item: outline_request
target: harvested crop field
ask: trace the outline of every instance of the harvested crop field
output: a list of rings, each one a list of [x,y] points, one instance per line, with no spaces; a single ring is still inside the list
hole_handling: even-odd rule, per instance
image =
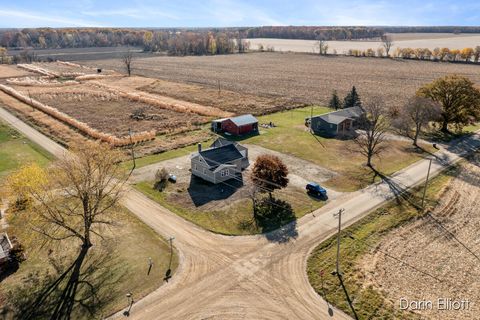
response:
[[[14,66],[6,65],[0,65],[0,79],[8,78],[13,77],[19,77],[28,76],[35,75],[29,71],[23,70]]]
[[[478,258],[474,253],[479,251],[478,228],[480,221],[477,208],[480,197],[480,157],[478,153],[471,161],[463,164],[458,175],[451,181],[440,200],[440,204],[431,212],[431,216],[427,215],[392,231],[378,246],[378,250],[364,257],[362,265],[366,276],[365,282],[381,290],[398,308],[401,297],[410,301],[431,300],[437,306],[437,299],[441,298],[456,301],[466,300],[470,301],[468,308],[442,310],[440,306],[416,312],[424,319],[478,319],[480,308],[478,304],[480,297],[480,272]],[[429,275],[422,274],[385,256],[382,251],[422,270],[428,270]]]
[[[14,86],[15,89],[28,95],[44,104],[48,105],[100,131],[118,136],[126,136],[130,128],[135,132],[155,130],[158,134],[162,134],[195,129],[200,125],[208,121],[208,118],[195,114],[186,114],[150,105],[142,102],[130,100],[110,92],[105,92],[82,84],[56,88],[36,88],[27,90],[20,86]]]
[[[209,104],[218,94],[218,82],[223,90],[229,90],[247,96],[260,96],[280,101],[278,108],[287,108],[294,105],[311,103],[326,104],[333,90],[337,90],[343,96],[354,84],[363,99],[376,95],[382,96],[389,105],[402,105],[420,86],[446,74],[458,74],[468,77],[480,84],[480,66],[445,63],[370,58],[338,57],[320,57],[315,55],[288,53],[249,53],[251,54],[195,57],[160,57],[137,59],[132,65],[134,74],[180,83],[187,83],[189,86],[175,88],[170,94],[168,89],[155,89],[150,86],[143,90],[161,90],[162,94],[183,97],[188,96],[192,85],[200,86],[206,88],[206,97],[196,97],[199,103]],[[88,61],[87,65],[94,65],[109,69],[121,70],[123,66],[119,60]],[[161,87],[163,83],[159,83],[156,87]],[[262,113],[260,109],[255,113]]]

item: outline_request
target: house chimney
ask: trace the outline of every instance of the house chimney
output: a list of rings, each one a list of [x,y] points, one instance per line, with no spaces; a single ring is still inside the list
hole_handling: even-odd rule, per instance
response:
[[[200,153],[202,150],[202,144],[200,143],[198,143],[198,152]]]

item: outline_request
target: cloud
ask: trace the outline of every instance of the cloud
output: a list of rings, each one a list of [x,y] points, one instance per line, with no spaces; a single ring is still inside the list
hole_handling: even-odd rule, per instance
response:
[[[63,18],[58,15],[51,13],[46,14],[16,10],[0,9],[0,15],[1,19],[0,26],[7,27],[34,27],[45,26],[68,27],[70,26],[75,27],[82,27],[86,26],[95,27],[102,27],[97,22],[81,20],[82,19]]]

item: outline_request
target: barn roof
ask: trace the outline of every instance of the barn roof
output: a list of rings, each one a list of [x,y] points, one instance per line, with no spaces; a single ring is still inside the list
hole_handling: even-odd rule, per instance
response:
[[[258,121],[254,116],[250,114],[245,114],[247,115],[243,115],[235,117],[229,118],[236,126],[241,126],[251,124],[258,123]]]
[[[211,167],[215,168],[222,164],[226,164],[231,162],[235,160],[243,158],[242,154],[239,151],[234,144],[229,144],[220,147],[199,152],[199,153],[205,160],[207,164]]]

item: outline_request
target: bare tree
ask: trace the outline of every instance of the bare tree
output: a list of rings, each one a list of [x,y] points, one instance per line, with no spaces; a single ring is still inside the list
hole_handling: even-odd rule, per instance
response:
[[[29,189],[31,195],[34,199],[35,207],[31,209],[32,214],[31,218],[33,229],[54,241],[61,241],[67,239],[75,239],[81,244],[79,255],[71,265],[47,288],[40,294],[30,309],[33,314],[56,290],[61,290],[61,295],[52,312],[50,319],[69,319],[69,316],[78,300],[76,296],[81,286],[91,287],[81,279],[82,266],[95,239],[103,239],[103,230],[115,223],[114,214],[128,176],[119,163],[119,153],[104,144],[88,142],[72,146],[72,153],[67,154],[47,171],[47,178],[43,186]]]
[[[133,58],[133,53],[129,50],[125,53],[122,59],[123,62],[127,71],[129,77],[130,75],[131,77],[131,65]]]
[[[35,230],[54,240],[60,240],[70,238],[76,238],[81,241],[83,247],[88,248],[92,246],[92,235],[102,236],[100,230],[103,226],[112,224],[111,214],[114,207],[118,204],[127,176],[118,163],[119,154],[106,145],[92,142],[88,142],[73,147],[71,152],[55,163],[48,173],[48,181],[42,190],[34,190],[32,195],[39,205],[35,210],[39,216],[39,223],[35,226]]]
[[[382,41],[383,48],[385,49],[386,57],[389,57],[389,53],[393,45],[393,41],[391,37],[387,35],[383,35],[381,39]]]
[[[327,55],[328,47],[328,42],[320,38],[317,41],[317,46],[319,50],[319,55]]]
[[[394,117],[392,124],[398,133],[412,140],[414,146],[418,146],[418,138],[423,129],[432,121],[438,121],[442,112],[441,106],[430,99],[422,97],[416,96],[408,100],[404,107],[399,109],[397,113]]]
[[[357,145],[359,153],[367,157],[367,166],[372,167],[372,158],[378,155],[385,150],[385,146],[386,134],[390,128],[390,123],[384,103],[380,98],[376,97],[367,102],[363,107],[364,113],[359,120],[359,128],[364,131],[357,136],[354,140]]]

